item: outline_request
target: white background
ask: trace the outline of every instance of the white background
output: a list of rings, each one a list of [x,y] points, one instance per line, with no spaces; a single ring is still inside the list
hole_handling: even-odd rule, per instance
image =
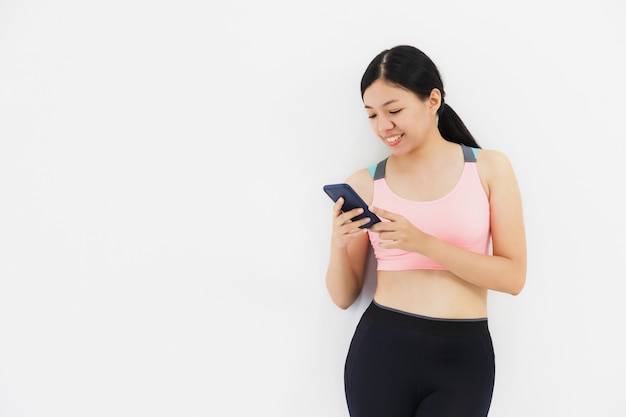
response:
[[[372,267],[363,298],[345,312],[332,305],[324,285],[332,204],[322,191],[322,184],[341,180],[387,155],[371,132],[360,99],[359,80],[367,64],[380,50],[407,43],[423,49],[441,69],[448,99],[484,148],[503,150],[513,164],[523,193],[529,255],[527,286],[519,297],[493,293],[490,299],[490,323],[497,356],[497,381],[490,417],[626,416],[624,301],[626,139],[624,135],[626,8],[621,0],[495,2],[491,1],[234,1],[230,2],[118,0],[0,1],[0,417],[199,416],[347,416],[343,392],[343,362],[356,321],[372,294]]]

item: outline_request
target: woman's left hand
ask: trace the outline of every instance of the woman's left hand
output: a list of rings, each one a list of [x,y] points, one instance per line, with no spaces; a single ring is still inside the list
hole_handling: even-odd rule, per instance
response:
[[[382,248],[393,249],[399,249],[411,252],[419,252],[419,244],[425,236],[424,232],[417,228],[403,216],[392,212],[375,207],[370,207],[370,211],[382,218],[389,221],[384,221],[377,223],[370,228],[370,231],[378,233],[382,242],[378,245]]]

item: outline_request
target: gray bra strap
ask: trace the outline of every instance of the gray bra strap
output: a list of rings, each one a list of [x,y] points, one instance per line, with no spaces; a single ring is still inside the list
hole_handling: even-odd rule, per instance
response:
[[[471,147],[465,146],[467,145],[460,144],[462,148],[465,162],[476,162],[476,158],[474,152]]]
[[[387,160],[387,158],[384,159],[377,164],[376,169],[374,175],[374,180],[376,180],[381,179],[385,177],[385,172]]]

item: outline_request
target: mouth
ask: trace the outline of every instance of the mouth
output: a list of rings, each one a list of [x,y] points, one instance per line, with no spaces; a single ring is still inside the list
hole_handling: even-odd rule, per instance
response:
[[[396,134],[398,135],[389,136],[384,138],[385,141],[388,145],[393,146],[397,144],[403,136],[405,134]]]

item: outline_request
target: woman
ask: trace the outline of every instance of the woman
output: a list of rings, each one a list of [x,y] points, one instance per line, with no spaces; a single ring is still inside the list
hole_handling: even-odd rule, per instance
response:
[[[348,408],[352,417],[469,417],[486,416],[490,407],[495,373],[494,354],[487,322],[487,291],[492,290],[518,295],[525,284],[526,266],[526,244],[520,192],[509,160],[501,152],[481,149],[456,113],[444,102],[445,92],[438,69],[422,51],[410,46],[398,46],[377,55],[366,69],[361,81],[361,94],[373,131],[388,148],[390,155],[375,166],[355,172],[346,180],[383,220],[367,229],[368,218],[352,222],[361,210],[341,212],[342,199],[333,206],[333,224],[330,256],[326,279],[329,296],[338,307],[346,309],[356,300],[362,288],[365,265],[370,242],[377,260],[377,286],[373,301],[363,314],[352,339],[345,366],[345,385]]]

